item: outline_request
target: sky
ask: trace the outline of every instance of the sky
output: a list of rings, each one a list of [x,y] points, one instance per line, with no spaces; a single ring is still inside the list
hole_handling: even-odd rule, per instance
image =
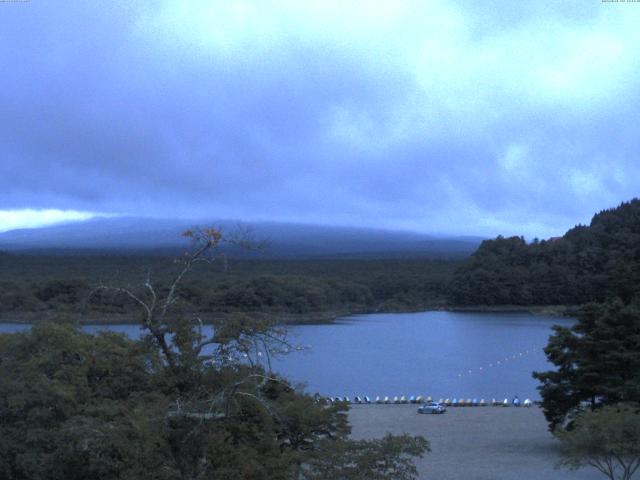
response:
[[[595,0],[522,2],[517,0],[385,1],[118,1],[101,2],[32,0],[23,2],[0,2],[0,230],[106,215],[264,220],[411,230],[444,234],[556,236],[579,223],[588,223],[594,213],[638,196],[640,184],[640,3]]]

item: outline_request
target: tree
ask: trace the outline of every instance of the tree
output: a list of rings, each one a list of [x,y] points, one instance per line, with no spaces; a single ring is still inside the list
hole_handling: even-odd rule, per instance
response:
[[[564,236],[528,244],[520,237],[505,238],[500,236],[493,240],[484,241],[477,250],[456,272],[450,286],[449,299],[452,304],[496,304],[579,305],[593,301],[602,302],[611,297],[619,297],[627,303],[640,292],[640,199],[634,199],[613,209],[602,211],[594,216],[589,226],[577,226],[566,232]]]
[[[587,411],[580,414],[570,429],[558,429],[556,435],[563,444],[561,465],[573,469],[588,465],[597,469],[612,480],[630,480],[640,466],[640,409],[639,405],[618,404],[603,407],[595,411]]]
[[[226,241],[217,229],[193,229],[184,233],[195,242],[193,251],[182,258],[174,281],[163,290],[152,283],[150,274],[140,290],[102,285],[95,291],[112,292],[134,300],[143,313],[141,326],[146,333],[139,342],[114,334],[88,335],[72,325],[37,324],[30,332],[0,336],[0,478],[14,480],[136,479],[181,480],[243,478],[258,480],[355,479],[412,479],[417,474],[411,460],[429,449],[423,437],[391,436],[381,440],[351,441],[345,405],[327,405],[296,389],[271,370],[271,357],[296,349],[287,340],[284,327],[242,316],[230,317],[215,325],[213,333],[206,336],[200,319],[186,315],[180,308],[179,285],[196,263],[215,261],[217,246]]]
[[[545,350],[548,360],[556,366],[557,370],[542,372],[534,372],[533,376],[542,382],[539,390],[543,399],[544,412],[552,431],[557,426],[569,422],[585,408],[596,408],[600,405],[640,400],[640,304],[636,302],[626,305],[619,300],[614,300],[604,304],[588,304],[580,311],[578,323],[569,328],[556,326]]]
[[[155,390],[154,379],[159,364],[157,356],[141,344],[114,333],[82,334],[72,325],[36,324],[29,332],[0,335],[0,478],[18,480],[145,478],[145,472],[163,470],[168,464],[167,448],[157,439],[161,425],[153,421],[154,416],[160,416],[168,400]]]

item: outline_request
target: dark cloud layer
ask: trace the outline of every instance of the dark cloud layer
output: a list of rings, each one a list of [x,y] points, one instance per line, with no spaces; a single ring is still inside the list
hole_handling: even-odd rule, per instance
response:
[[[363,3],[243,2],[39,2],[0,4],[0,126],[0,210],[53,209],[137,215],[262,219],[409,229],[444,233],[553,235],[589,218],[593,212],[637,195],[640,183],[639,134],[640,62],[636,51],[640,5],[591,2],[438,2],[395,2]]]

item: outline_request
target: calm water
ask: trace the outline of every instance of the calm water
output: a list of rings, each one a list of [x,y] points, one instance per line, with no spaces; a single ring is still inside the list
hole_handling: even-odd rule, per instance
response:
[[[550,369],[542,350],[546,344],[553,324],[571,325],[571,320],[522,314],[424,312],[407,314],[376,314],[347,317],[334,324],[322,325],[294,326],[290,328],[290,340],[294,343],[307,346],[307,351],[293,353],[277,361],[273,367],[294,382],[305,382],[308,391],[333,396],[376,395],[431,395],[435,397],[500,398],[518,395],[522,398],[539,398],[531,371]],[[118,331],[135,338],[139,336],[139,327],[132,325],[87,326],[86,330],[93,332],[103,329]],[[13,324],[0,324],[0,332],[16,331],[29,327]]]

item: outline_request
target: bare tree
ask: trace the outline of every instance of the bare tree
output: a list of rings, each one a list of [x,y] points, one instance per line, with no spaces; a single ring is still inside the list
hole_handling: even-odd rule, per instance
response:
[[[179,286],[197,263],[210,263],[222,259],[226,261],[226,255],[220,252],[220,247],[224,245],[239,247],[243,249],[262,249],[265,244],[253,241],[248,230],[242,229],[231,235],[225,237],[220,229],[195,227],[182,233],[183,237],[192,241],[192,249],[175,261],[179,266],[178,271],[165,289],[159,289],[153,283],[149,271],[141,288],[137,289],[121,286],[99,285],[92,291],[91,296],[103,290],[127,297],[134,301],[143,311],[142,328],[156,345],[168,367],[172,369],[201,366],[207,364],[220,368],[232,365],[242,365],[248,367],[246,376],[217,392],[208,392],[205,398],[198,395],[192,398],[177,399],[170,416],[186,416],[203,420],[222,418],[228,416],[232,405],[237,397],[251,397],[273,414],[261,393],[262,389],[269,381],[281,382],[272,372],[272,360],[274,356],[301,349],[288,341],[286,327],[268,321],[252,319],[245,315],[233,316],[217,323],[209,334],[205,334],[203,321],[197,314],[188,318],[177,317],[172,309],[179,300]]]

